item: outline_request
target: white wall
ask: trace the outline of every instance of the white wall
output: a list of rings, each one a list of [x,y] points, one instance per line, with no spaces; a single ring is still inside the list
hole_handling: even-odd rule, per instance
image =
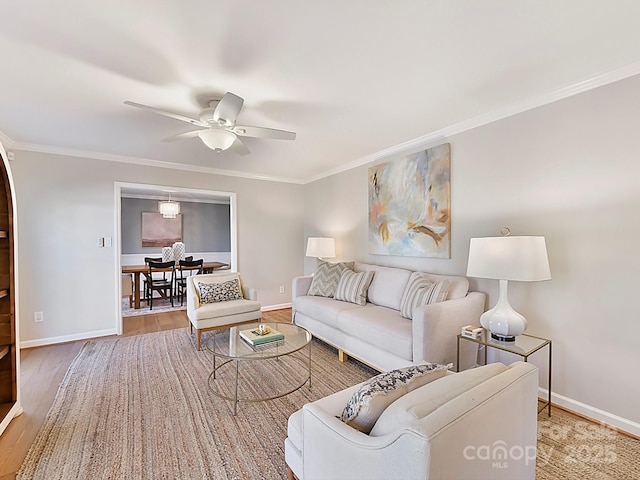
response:
[[[367,250],[367,165],[307,185],[305,191],[305,236],[335,236],[338,257],[441,273],[465,274],[470,237],[498,236],[500,227],[507,226],[517,235],[545,235],[553,280],[539,283],[510,283],[510,303],[529,319],[528,333],[553,339],[553,390],[555,402],[640,435],[640,414],[637,408],[640,386],[637,368],[640,363],[640,307],[636,297],[640,267],[638,243],[640,236],[640,165],[640,77],[635,77],[448,138],[452,148],[452,256],[450,260],[368,255]],[[472,289],[488,292],[490,306],[497,300],[498,282],[472,279]],[[546,368],[546,352],[531,359],[542,368]],[[312,272],[313,260],[305,260],[305,271]]]
[[[229,177],[88,159],[21,151],[15,151],[15,160],[11,162],[16,188],[18,214],[20,278],[20,319],[21,343],[23,347],[115,333],[118,320],[116,286],[120,278],[116,268],[116,248],[97,248],[97,237],[115,237],[115,216],[114,181],[233,192],[237,193],[238,268],[247,284],[257,289],[263,307],[290,304],[290,279],[301,272],[304,252],[300,240],[303,236],[303,186],[298,185]],[[33,323],[34,311],[44,312],[44,322]],[[280,284],[287,286],[285,295],[279,293]]]

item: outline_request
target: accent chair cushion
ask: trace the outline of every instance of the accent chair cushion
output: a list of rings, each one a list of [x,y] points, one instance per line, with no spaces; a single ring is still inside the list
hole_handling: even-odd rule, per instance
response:
[[[319,260],[307,295],[329,297],[334,297],[336,289],[338,285],[342,271],[348,268],[352,269],[354,265],[354,262],[350,262],[330,263],[322,260]]]
[[[201,303],[203,304],[220,302],[243,299],[238,278],[218,283],[198,283],[198,289]]]
[[[357,273],[349,269],[344,269],[342,273],[334,295],[335,300],[340,300],[364,306],[366,303],[368,289],[374,276],[374,272],[372,271],[361,272]]]
[[[340,419],[352,427],[365,433],[369,433],[384,410],[395,401],[406,393],[444,376],[446,372],[452,365],[444,365],[429,363],[424,363],[390,371],[373,377],[364,383],[351,397],[343,411]]]
[[[506,371],[508,367],[501,363],[495,363],[444,376],[437,381],[417,388],[393,402],[379,417],[370,433],[371,436],[382,436],[402,429],[411,423],[432,413],[456,397],[483,383],[489,379]]]
[[[413,272],[404,291],[401,303],[401,313],[403,317],[410,319],[412,318],[414,308],[443,301],[446,299],[448,293],[449,281],[445,280],[433,283],[433,280],[423,275],[419,272]]]

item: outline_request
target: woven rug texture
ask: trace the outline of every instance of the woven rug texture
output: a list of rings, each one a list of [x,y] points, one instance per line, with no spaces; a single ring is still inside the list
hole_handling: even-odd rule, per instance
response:
[[[239,404],[237,417],[232,415],[232,403],[214,396],[207,382],[211,367],[211,356],[205,351],[197,352],[187,328],[129,337],[89,341],[71,364],[44,423],[18,472],[17,479],[221,479],[285,479],[284,444],[288,417],[304,404],[369,378],[376,372],[352,361],[347,367],[338,361],[335,351],[317,342],[312,342],[312,390],[305,386],[290,395],[267,402]],[[282,357],[276,366],[269,362],[251,362],[252,369],[241,365],[240,396],[260,395],[282,384],[304,379],[304,363]],[[222,368],[218,381],[224,387],[220,393],[230,394],[232,366],[228,365]],[[305,359],[306,347],[300,354]]]
[[[285,479],[284,445],[288,417],[305,404],[367,379],[376,372],[354,361],[339,363],[335,349],[315,340],[312,344],[312,390],[305,386],[290,395],[266,402],[239,404],[237,416],[233,416],[231,403],[215,396],[207,384],[212,360],[206,351],[197,352],[187,328],[135,336],[89,341],[71,364],[45,421],[16,478],[24,480],[53,479]],[[542,480],[561,479],[640,479],[640,442],[581,420],[555,408],[551,419],[544,412],[539,415],[537,478]],[[254,362],[252,369],[241,365],[240,395],[259,395],[304,377],[304,349],[300,361]],[[230,394],[234,370],[230,364],[221,369],[217,384],[221,393]]]

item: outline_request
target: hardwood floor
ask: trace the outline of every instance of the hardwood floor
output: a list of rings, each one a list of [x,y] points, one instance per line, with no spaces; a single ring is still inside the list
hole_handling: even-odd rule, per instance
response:
[[[43,423],[56,395],[58,387],[71,363],[86,342],[82,341],[25,349],[20,351],[21,365],[21,402],[24,413],[12,420],[8,427],[0,437],[0,480],[15,479],[18,470],[29,448]],[[185,310],[154,314],[143,315],[125,318],[123,322],[123,336],[128,336],[186,327],[189,325]],[[291,309],[285,309],[264,313],[264,319],[268,321],[291,322]]]

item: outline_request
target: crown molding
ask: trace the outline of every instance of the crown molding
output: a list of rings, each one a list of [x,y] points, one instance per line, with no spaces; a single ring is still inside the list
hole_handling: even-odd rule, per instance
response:
[[[634,76],[640,74],[640,61],[610,71],[599,74],[577,83],[559,88],[551,92],[528,99],[472,118],[427,134],[353,161],[305,180],[304,184],[312,182],[368,164],[400,154],[408,154],[413,150],[429,148],[445,141],[449,137],[540,107]]]
[[[155,160],[143,158],[80,150],[70,148],[50,146],[26,143],[11,142],[11,149],[56,155],[86,158],[115,162],[186,171],[258,180],[285,183],[304,184],[303,180],[295,179],[284,177],[279,177],[227,170]]]

